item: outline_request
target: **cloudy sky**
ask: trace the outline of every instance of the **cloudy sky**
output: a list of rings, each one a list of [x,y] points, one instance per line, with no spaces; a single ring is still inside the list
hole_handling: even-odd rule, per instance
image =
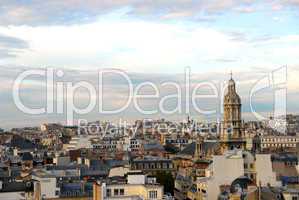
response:
[[[150,81],[154,80],[159,83],[168,80],[173,80],[184,86],[180,81],[183,77],[185,67],[189,66],[191,70],[192,81],[225,81],[232,70],[244,103],[244,118],[250,111],[247,104],[249,92],[254,83],[281,67],[287,64],[288,111],[294,113],[298,112],[298,106],[296,102],[299,97],[299,89],[296,79],[299,74],[299,0],[266,0],[262,1],[246,0],[173,0],[169,1],[159,0],[154,1],[126,0],[46,0],[42,1],[32,0],[1,0],[0,5],[0,106],[1,110],[0,117],[1,127],[8,127],[38,124],[44,121],[64,121],[64,115],[47,115],[29,116],[19,112],[13,102],[12,93],[12,85],[15,78],[25,69],[53,67],[57,69],[63,69],[65,73],[64,81],[97,80],[94,76],[99,69],[114,68],[125,70],[132,78],[135,85],[143,81]],[[44,101],[42,94],[45,90],[42,80],[35,80],[24,86],[22,94],[27,103],[34,106],[42,105]],[[110,77],[109,92],[105,97],[112,107],[124,96],[120,90],[122,81]],[[262,113],[272,112],[273,99],[269,88],[269,95],[261,95],[256,100],[257,109]],[[143,117],[129,108],[126,112],[119,115],[107,116],[94,112],[85,117],[90,120],[103,118],[108,119],[122,117],[133,118]],[[77,95],[78,104],[84,104],[85,95],[82,93]],[[177,113],[165,117],[176,119],[184,118],[185,115]],[[171,91],[164,88],[163,94]],[[194,112],[194,117],[202,118]]]

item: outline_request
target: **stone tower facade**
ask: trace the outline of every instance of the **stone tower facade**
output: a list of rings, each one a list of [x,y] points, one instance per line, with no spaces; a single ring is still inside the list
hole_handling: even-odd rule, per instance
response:
[[[228,83],[227,93],[225,94],[224,99],[223,106],[224,104],[224,112],[223,121],[221,125],[221,127],[220,140],[224,142],[227,148],[231,149],[236,148],[241,148],[245,145],[243,145],[244,141],[244,132],[242,127],[241,108],[241,100],[239,96],[236,91],[236,86],[235,82],[231,75],[231,77]]]

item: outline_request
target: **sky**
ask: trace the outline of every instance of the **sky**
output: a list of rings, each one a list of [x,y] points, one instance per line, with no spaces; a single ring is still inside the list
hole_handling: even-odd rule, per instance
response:
[[[12,93],[12,86],[15,79],[20,73],[28,69],[43,69],[52,67],[56,69],[64,70],[66,77],[64,81],[83,80],[97,80],[94,76],[98,70],[110,68],[121,69],[130,75],[135,86],[142,81],[155,81],[161,87],[161,83],[166,80],[172,80],[178,82],[182,87],[181,79],[187,66],[191,68],[192,81],[225,81],[229,76],[230,71],[233,71],[243,103],[244,117],[250,115],[248,95],[250,90],[257,81],[283,66],[287,66],[288,112],[298,113],[298,106],[296,102],[299,96],[299,89],[296,78],[299,73],[299,0],[266,0],[262,1],[246,0],[174,0],[170,1],[158,0],[154,1],[130,0],[46,0],[42,1],[34,0],[1,0],[0,5],[0,77],[1,83],[0,88],[0,127],[9,127],[29,125],[34,125],[49,121],[64,121],[65,115],[45,115],[29,116],[20,112],[13,102]],[[22,90],[23,99],[35,106],[43,104],[46,99],[40,98],[45,90],[42,80],[31,80]],[[89,120],[98,119],[112,119],[122,117],[134,119],[148,116],[141,115],[129,107],[126,112],[115,115],[102,115],[94,111],[85,117]],[[123,82],[116,78],[108,77],[112,80],[109,86],[110,94],[105,96],[112,108],[124,94],[118,89],[122,87]],[[263,92],[257,100],[256,106],[260,113],[268,113],[274,110],[269,105],[274,104],[270,87],[268,96]],[[79,92],[77,99],[79,104],[84,104],[87,95]],[[163,116],[172,119],[186,118],[181,113]],[[195,118],[206,117],[192,113]],[[166,94],[169,90],[165,89],[162,93]],[[159,113],[152,117],[161,117]]]

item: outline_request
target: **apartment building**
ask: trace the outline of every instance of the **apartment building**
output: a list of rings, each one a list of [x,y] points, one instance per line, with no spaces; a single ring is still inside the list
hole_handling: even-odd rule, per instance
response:
[[[93,189],[93,200],[150,200],[161,200],[163,197],[163,186],[157,183],[155,178],[149,177],[140,171],[132,171],[127,173],[127,182],[122,182],[124,183],[119,182],[115,183],[98,182],[94,184]]]

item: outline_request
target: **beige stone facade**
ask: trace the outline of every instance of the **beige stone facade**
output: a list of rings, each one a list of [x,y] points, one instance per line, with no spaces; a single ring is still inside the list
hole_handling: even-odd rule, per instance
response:
[[[237,148],[242,149],[244,149],[246,143],[242,124],[241,109],[241,99],[237,93],[236,90],[236,86],[235,81],[231,78],[228,83],[228,87],[227,92],[224,97],[224,112],[223,121],[221,127],[220,140],[222,143],[222,149],[224,150]]]

